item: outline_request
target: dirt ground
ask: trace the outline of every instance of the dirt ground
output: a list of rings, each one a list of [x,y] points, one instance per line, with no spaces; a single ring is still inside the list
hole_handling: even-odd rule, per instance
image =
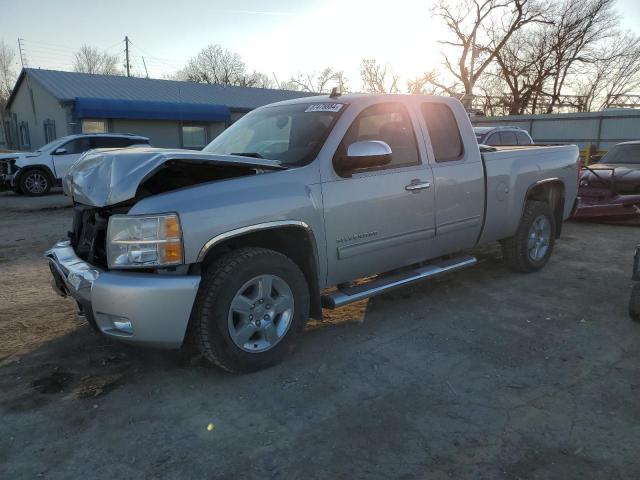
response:
[[[640,236],[636,228],[568,223],[549,265],[541,272],[524,276],[508,272],[501,263],[499,248],[478,249],[480,265],[438,280],[409,287],[329,315],[327,321],[311,323],[296,354],[280,366],[251,375],[233,376],[200,364],[192,364],[179,353],[131,348],[97,336],[74,316],[74,304],[53,294],[42,252],[69,229],[70,209],[16,211],[0,200],[0,478],[126,478],[421,479],[640,479],[640,326],[627,317],[633,249]]]

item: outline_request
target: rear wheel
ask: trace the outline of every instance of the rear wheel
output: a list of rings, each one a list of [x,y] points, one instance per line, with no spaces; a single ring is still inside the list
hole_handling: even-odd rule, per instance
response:
[[[45,195],[50,191],[52,184],[49,174],[42,169],[34,168],[22,173],[20,177],[19,189],[24,195],[33,196]]]
[[[297,338],[304,328],[309,314],[309,291],[304,275],[296,264],[286,256],[271,250],[260,248],[243,248],[226,255],[208,267],[203,276],[191,321],[196,345],[206,359],[230,372],[249,372],[269,367],[279,362],[294,349]]]
[[[543,267],[547,262],[553,250],[554,245],[556,228],[554,216],[550,207],[546,202],[534,201],[527,201],[516,235],[502,241],[503,256],[507,264],[512,270],[526,273],[536,271]]]

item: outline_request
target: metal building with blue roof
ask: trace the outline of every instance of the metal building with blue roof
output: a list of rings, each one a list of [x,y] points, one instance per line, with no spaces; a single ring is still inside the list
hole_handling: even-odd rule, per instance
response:
[[[154,146],[172,148],[202,148],[233,121],[254,108],[267,104],[312,94],[302,92],[259,88],[203,84],[181,81],[153,79],[26,68],[20,74],[8,102],[3,122],[4,144],[0,148],[33,150],[56,138],[75,133],[91,132],[133,133],[148,137]]]

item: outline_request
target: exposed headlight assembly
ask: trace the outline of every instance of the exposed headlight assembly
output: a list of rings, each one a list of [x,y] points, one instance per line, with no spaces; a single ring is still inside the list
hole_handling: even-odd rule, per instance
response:
[[[107,257],[109,268],[132,268],[161,267],[179,265],[183,263],[183,246],[180,222],[177,214],[162,214],[160,215],[114,215],[109,218],[107,233]]]

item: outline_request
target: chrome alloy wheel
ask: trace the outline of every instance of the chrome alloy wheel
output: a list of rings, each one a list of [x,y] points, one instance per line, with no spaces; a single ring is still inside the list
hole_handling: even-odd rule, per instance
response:
[[[41,194],[45,192],[47,187],[48,181],[41,172],[35,172],[27,173],[24,183],[25,188],[29,194]]]
[[[264,352],[274,347],[286,334],[291,324],[294,313],[294,299],[292,291],[288,284],[278,276],[269,274],[264,274],[253,278],[244,284],[237,292],[232,300],[228,315],[228,327],[231,340],[242,350],[253,353]]]
[[[535,219],[530,228],[528,238],[527,249],[530,259],[537,262],[543,259],[549,248],[551,237],[551,224],[548,218],[544,215],[540,215]]]

